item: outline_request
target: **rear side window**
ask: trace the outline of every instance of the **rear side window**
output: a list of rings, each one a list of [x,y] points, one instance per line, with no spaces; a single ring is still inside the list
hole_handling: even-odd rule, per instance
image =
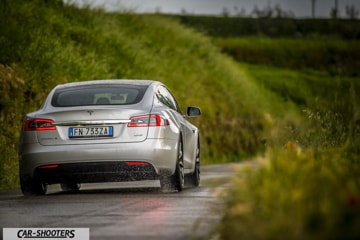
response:
[[[52,99],[51,104],[56,107],[88,106],[91,105],[126,105],[135,104],[141,101],[148,86],[128,85],[105,85],[100,84],[96,85],[79,86],[64,88],[56,90],[54,94]]]
[[[162,86],[161,86],[157,89],[156,94],[156,96],[159,101],[163,104],[174,110],[179,112],[180,113],[181,113],[180,108],[179,108],[177,103],[175,99],[171,93],[170,94],[169,90]]]

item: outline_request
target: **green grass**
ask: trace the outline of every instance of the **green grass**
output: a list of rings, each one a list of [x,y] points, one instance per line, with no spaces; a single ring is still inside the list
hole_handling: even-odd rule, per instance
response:
[[[356,121],[359,117],[359,98],[358,93],[360,89],[360,84],[356,77],[338,76],[333,76],[329,73],[318,71],[297,71],[286,69],[261,65],[257,65],[241,64],[240,67],[254,78],[258,84],[273,93],[285,103],[296,105],[300,112],[302,117],[301,126],[292,126],[292,131],[289,132],[285,139],[295,141],[299,143],[303,146],[322,147],[337,147],[346,143],[351,136],[350,132],[355,128]],[[290,106],[289,110],[293,109]]]
[[[232,186],[227,198],[227,206],[224,218],[218,230],[222,239],[359,239],[360,216],[359,163],[349,165],[349,159],[342,155],[342,150],[336,149],[316,154],[310,150],[302,150],[296,147],[289,146],[284,149],[273,149],[267,153],[265,157],[256,160],[259,165],[257,171],[250,167],[238,171],[237,177],[233,179]]]
[[[269,135],[270,139],[269,146],[263,156],[256,158],[257,167],[247,167],[238,170],[237,174],[232,180],[232,184],[226,198],[227,207],[222,221],[217,230],[222,239],[359,239],[360,215],[360,167],[359,156],[360,142],[359,119],[360,87],[357,78],[342,76],[333,76],[327,72],[309,71],[297,71],[260,65],[252,65],[243,63],[238,66],[251,76],[264,88],[271,92],[285,103],[295,104],[301,111],[300,118],[294,121],[272,120]],[[250,230],[255,226],[256,230]]]

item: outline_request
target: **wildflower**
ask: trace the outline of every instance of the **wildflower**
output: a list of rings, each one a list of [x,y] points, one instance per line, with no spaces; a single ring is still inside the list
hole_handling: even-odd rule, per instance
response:
[[[294,151],[295,147],[295,143],[291,141],[290,140],[287,144],[287,149],[290,151]]]

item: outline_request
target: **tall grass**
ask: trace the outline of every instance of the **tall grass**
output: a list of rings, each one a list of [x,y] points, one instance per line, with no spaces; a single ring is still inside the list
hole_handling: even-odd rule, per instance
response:
[[[358,177],[360,165],[358,161],[354,164],[349,165],[349,159],[343,155],[343,150],[335,149],[316,154],[310,150],[301,151],[290,144],[286,149],[273,149],[267,153],[265,158],[258,158],[259,168],[255,171],[251,169],[242,169],[233,181],[233,186],[228,197],[228,207],[219,230],[222,239],[358,239],[360,235],[359,231],[360,221],[360,191],[359,186],[360,182]]]
[[[227,196],[227,207],[223,220],[218,229],[221,239],[358,239],[360,235],[359,229],[360,225],[360,165],[359,157],[360,141],[359,120],[360,86],[356,78],[340,76],[335,77],[328,73],[315,71],[301,72],[270,67],[241,64],[240,66],[267,89],[286,102],[294,103],[300,108],[302,117],[290,122],[284,121],[272,121],[273,129],[269,135],[271,140],[265,154],[255,160],[256,168],[243,168],[238,170],[238,175],[232,179],[232,186]],[[248,230],[255,226],[257,230]]]
[[[21,124],[19,120],[19,115],[22,115],[25,103],[28,99],[25,90],[24,92],[25,81],[21,78],[19,73],[20,69],[15,66],[11,67],[7,67],[1,64],[0,65],[0,90],[1,94],[0,103],[0,122],[3,126],[0,130],[0,149],[1,153],[0,170],[1,175],[0,180],[0,186],[13,186],[18,181],[17,148],[17,144],[20,132],[17,130],[21,129]]]
[[[284,141],[290,140],[298,143],[305,147],[309,146],[322,148],[327,147],[337,147],[345,144],[348,140],[353,141],[352,135],[357,121],[360,117],[359,101],[359,97],[360,84],[356,77],[338,76],[333,76],[329,73],[321,71],[297,71],[261,65],[257,65],[241,64],[242,69],[253,77],[262,86],[288,104],[295,104],[301,113],[302,119],[297,126],[295,121],[292,122],[293,126],[287,126],[289,129]]]

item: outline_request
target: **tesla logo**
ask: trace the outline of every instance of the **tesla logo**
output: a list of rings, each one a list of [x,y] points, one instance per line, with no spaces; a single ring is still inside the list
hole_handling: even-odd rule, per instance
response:
[[[95,112],[93,111],[89,111],[91,110],[87,111],[88,112],[90,116]]]

